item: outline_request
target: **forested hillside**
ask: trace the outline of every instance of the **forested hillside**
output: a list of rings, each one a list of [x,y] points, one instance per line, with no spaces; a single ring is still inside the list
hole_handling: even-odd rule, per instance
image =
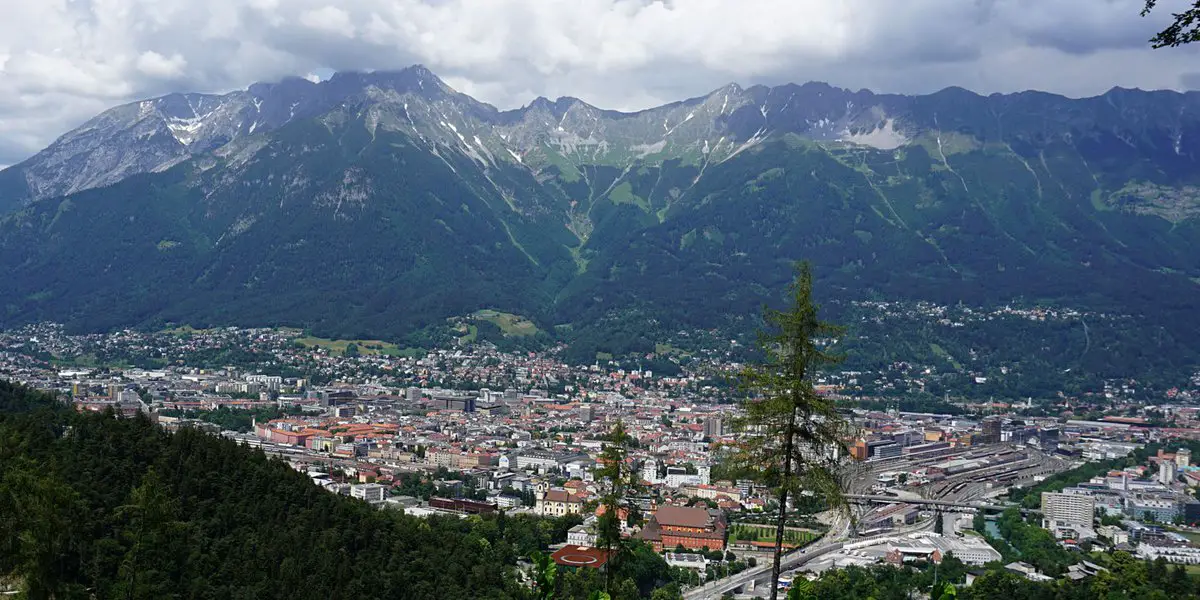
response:
[[[43,395],[0,380],[0,578],[13,578],[31,599],[362,599],[523,599],[534,593],[517,581],[516,560],[564,539],[569,523],[525,517],[417,519],[324,491],[285,464],[227,440],[190,430],[168,435],[145,418],[121,420],[105,415],[78,415]],[[632,600],[667,582],[663,560],[640,555],[616,580],[614,598]],[[583,598],[600,583],[584,575],[560,577],[564,598]]]
[[[1047,583],[1034,582],[1017,573],[1005,570],[996,563],[975,579],[971,586],[964,586],[967,568],[957,559],[944,560],[936,571],[932,565],[919,565],[916,569],[887,566],[857,567],[825,571],[816,581],[799,580],[788,595],[788,600],[906,600],[916,597],[927,597],[933,600],[1105,600],[1126,599],[1161,600],[1189,600],[1200,598],[1200,584],[1179,565],[1171,566],[1162,561],[1152,562],[1140,560],[1125,552],[1090,557],[1106,569],[1091,577],[1076,581],[1067,578]]]
[[[854,301],[928,302],[988,309],[1006,306],[1066,308],[1088,316],[1071,327],[1031,332],[992,327],[986,335],[952,340],[896,327],[875,336],[858,355],[891,354],[904,361],[934,344],[976,350],[978,341],[1042,361],[1035,378],[1084,370],[1095,379],[1134,377],[1148,370],[1182,384],[1200,354],[1200,321],[1194,308],[1200,269],[1200,94],[1115,89],[1093,98],[1074,99],[1036,92],[982,96],[955,87],[921,97],[877,94],[814,83],[742,89],[736,85],[634,114],[602,110],[576,99],[538,100],[519,110],[501,111],[455,91],[423,67],[396,72],[344,73],[320,84],[292,81],[219,96],[173,95],[110,109],[30,159],[0,172],[0,272],[0,328],[51,319],[77,332],[162,326],[294,326],[334,338],[380,338],[399,342],[484,308],[528,317],[548,335],[572,345],[572,359],[649,353],[678,330],[717,329],[728,336],[749,333],[762,303],[776,303],[797,259],[813,262],[818,299],[840,320]],[[1031,393],[1035,386],[1021,384],[1011,394]]]
[[[417,519],[323,491],[283,463],[227,440],[190,430],[168,435],[144,418],[121,420],[107,415],[79,415],[45,395],[0,380],[0,580],[14,582],[29,599],[432,599],[544,599],[518,580],[516,561],[563,539],[573,522],[519,517]],[[949,598],[945,583],[956,584],[958,597],[982,600],[1129,598],[1200,598],[1200,584],[1182,570],[1118,553],[1090,558],[1110,569],[1088,580],[1033,583],[993,565],[972,587],[963,587],[965,568],[956,559],[947,560],[936,575],[932,567],[898,568],[884,566],[830,571],[811,583],[800,582],[791,597],[805,599],[907,598],[932,591],[933,598]],[[635,545],[610,586],[614,600],[680,597],[665,563],[644,545]],[[553,599],[584,600],[603,587],[602,579],[585,569],[578,573],[558,573]]]

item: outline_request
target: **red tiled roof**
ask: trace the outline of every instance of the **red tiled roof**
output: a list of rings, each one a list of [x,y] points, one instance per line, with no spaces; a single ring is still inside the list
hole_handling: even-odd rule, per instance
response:
[[[703,508],[694,507],[662,506],[654,514],[655,519],[661,526],[673,526],[702,528],[708,526],[712,519],[707,510]]]
[[[565,490],[556,490],[552,489],[547,491],[544,499],[549,502],[572,502],[581,503],[583,499],[575,494],[571,494]]]

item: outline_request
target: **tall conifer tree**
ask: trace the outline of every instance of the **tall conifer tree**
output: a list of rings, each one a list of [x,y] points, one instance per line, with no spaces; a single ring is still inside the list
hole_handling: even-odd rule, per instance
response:
[[[821,368],[840,362],[841,357],[825,350],[824,345],[843,330],[818,318],[818,307],[812,300],[812,272],[809,263],[800,263],[796,278],[789,288],[790,304],[785,310],[765,309],[766,330],[760,334],[759,344],[765,356],[761,364],[748,367],[741,373],[741,381],[748,394],[743,406],[743,415],[733,422],[739,439],[732,460],[738,469],[751,472],[764,484],[773,490],[779,502],[771,583],[771,599],[776,599],[781,567],[782,547],[790,500],[805,491],[815,494],[831,508],[844,510],[846,506],[839,466],[840,461],[848,455],[847,441],[852,434],[851,424],[838,412],[832,400],[816,393],[812,379]]]

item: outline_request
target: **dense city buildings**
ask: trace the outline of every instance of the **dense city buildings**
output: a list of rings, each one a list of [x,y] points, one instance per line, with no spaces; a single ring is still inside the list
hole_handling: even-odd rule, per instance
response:
[[[729,572],[713,551],[766,561],[773,546],[774,530],[762,521],[777,506],[768,486],[724,469],[721,447],[736,440],[738,388],[725,384],[743,365],[728,357],[681,362],[676,373],[656,372],[613,361],[581,365],[564,363],[554,352],[504,352],[484,343],[408,355],[378,350],[367,344],[351,356],[287,330],[249,329],[73,336],[49,325],[0,336],[0,374],[56,393],[82,411],[112,411],[124,417],[144,413],[167,429],[198,428],[285,459],[327,491],[414,516],[512,514],[576,519],[555,559],[562,568],[604,568],[608,557],[595,548],[604,482],[595,474],[611,428],[620,421],[630,433],[629,466],[637,480],[618,516],[621,534],[648,542],[674,565],[708,578]],[[788,526],[783,546],[791,550],[828,539],[846,545],[797,568],[813,577],[825,569],[858,564],[918,564],[951,556],[973,566],[999,561],[999,553],[983,538],[968,534],[976,506],[1004,509],[1006,493],[1091,462],[1128,460],[1145,445],[1171,437],[1200,439],[1200,409],[1182,404],[1123,405],[1119,386],[1105,400],[1113,414],[1086,414],[1081,397],[1066,417],[1043,415],[1035,404],[945,403],[946,412],[901,410],[886,399],[864,399],[848,393],[863,373],[823,375],[817,391],[839,402],[858,430],[846,443],[855,523],[823,514]],[[1195,553],[1192,544],[1158,525],[1200,521],[1200,505],[1190,491],[1200,488],[1200,473],[1186,444],[1164,446],[1141,464],[1086,477],[1038,495],[1029,521],[1045,527],[1062,545],[1110,544],[1144,556],[1187,563]],[[125,366],[63,365],[25,351],[34,336],[38,351],[54,356],[124,357]],[[1038,569],[1013,563],[1006,568],[1031,580],[1046,578]],[[1101,524],[1101,518],[1119,518],[1121,525]],[[212,363],[212,355],[240,359]],[[162,357],[136,366],[146,356]]]

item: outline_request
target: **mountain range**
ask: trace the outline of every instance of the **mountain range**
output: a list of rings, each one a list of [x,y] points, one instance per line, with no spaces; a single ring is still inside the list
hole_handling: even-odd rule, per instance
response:
[[[798,258],[814,262],[820,297],[834,310],[853,299],[928,300],[941,303],[1054,305],[1143,318],[1151,340],[1115,340],[1124,353],[1197,356],[1195,300],[1200,274],[1200,93],[1116,89],[1082,100],[1037,92],[982,96],[957,87],[922,96],[876,94],[819,84],[742,87],[731,84],[703,96],[633,113],[603,110],[576,98],[537,99],[522,109],[503,111],[456,91],[423,66],[393,72],[339,73],[320,83],[294,78],[220,95],[179,93],[119,106],[91,119],[27,160],[0,171],[0,267],[9,284],[0,288],[0,327],[36,320],[61,320],[79,331],[174,323],[302,326],[330,336],[396,337],[485,307],[519,313],[567,339],[587,337],[594,350],[652,350],[653,332],[688,327],[748,328],[762,303],[777,302]]]

